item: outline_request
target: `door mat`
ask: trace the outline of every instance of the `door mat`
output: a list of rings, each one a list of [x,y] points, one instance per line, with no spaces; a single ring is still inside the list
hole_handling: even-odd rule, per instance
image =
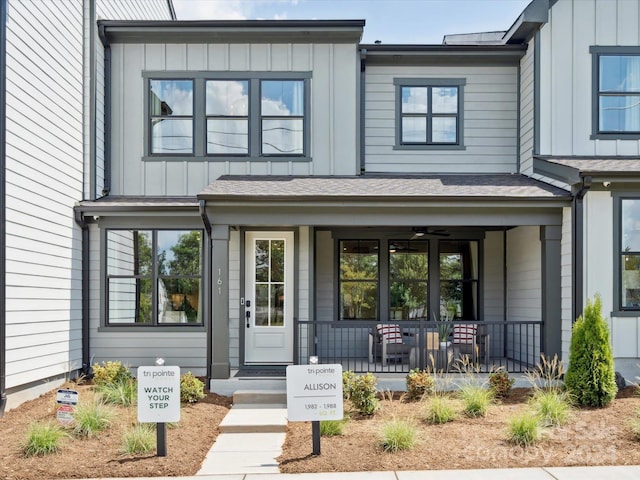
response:
[[[286,376],[286,372],[284,369],[264,370],[244,369],[239,371],[233,376],[236,378],[252,378],[256,377],[259,378],[283,378]]]

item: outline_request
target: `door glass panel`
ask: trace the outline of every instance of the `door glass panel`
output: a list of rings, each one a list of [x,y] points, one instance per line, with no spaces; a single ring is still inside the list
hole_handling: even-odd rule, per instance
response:
[[[269,304],[268,285],[264,284],[256,284],[255,291],[255,320],[254,322],[256,326],[269,326]]]
[[[477,289],[478,279],[478,244],[474,241],[441,241],[440,246],[440,319],[448,319],[477,320],[477,305],[478,293]]]
[[[255,249],[256,268],[255,281],[255,325],[264,327],[273,326],[284,327],[285,295],[285,241],[281,239],[264,240],[256,240]]]
[[[256,240],[255,254],[256,270],[256,282],[267,282],[269,278],[269,240]]]
[[[390,318],[394,320],[407,319],[428,319],[427,299],[428,259],[428,241],[422,240],[413,241],[399,240],[390,240],[389,245],[389,288]]]

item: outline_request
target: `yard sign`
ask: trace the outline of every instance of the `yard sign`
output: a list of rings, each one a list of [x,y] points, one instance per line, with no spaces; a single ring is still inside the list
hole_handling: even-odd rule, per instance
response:
[[[297,421],[342,420],[343,416],[342,366],[338,364],[322,364],[318,365],[287,365],[286,374],[288,421]]]

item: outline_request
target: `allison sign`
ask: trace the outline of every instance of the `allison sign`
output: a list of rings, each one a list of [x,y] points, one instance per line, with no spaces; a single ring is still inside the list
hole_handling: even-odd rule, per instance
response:
[[[142,423],[163,423],[176,422],[180,420],[180,368],[176,366],[142,366],[137,369],[138,391],[138,421]]]
[[[296,421],[342,420],[343,416],[342,366],[338,364],[332,365],[291,365],[286,368],[288,421]]]

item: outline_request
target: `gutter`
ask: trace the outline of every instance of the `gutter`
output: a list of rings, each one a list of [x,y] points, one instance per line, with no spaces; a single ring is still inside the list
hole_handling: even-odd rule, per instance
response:
[[[573,245],[572,264],[572,291],[573,302],[572,309],[572,323],[582,314],[583,304],[583,295],[584,267],[583,263],[584,249],[584,212],[583,199],[588,192],[592,185],[593,181],[591,176],[587,175],[582,178],[582,185],[578,191],[574,195],[572,203],[572,239]]]
[[[213,245],[211,237],[212,233],[211,223],[206,211],[206,200],[199,200],[199,213],[202,219],[207,234],[206,241],[205,258],[203,259],[205,267],[205,291],[204,318],[206,318],[206,376],[209,385],[212,378],[213,346],[213,324],[211,303],[213,295],[212,288],[212,257]]]
[[[0,232],[0,418],[4,413],[7,401],[6,390],[6,272],[6,29],[8,5],[6,0],[0,0],[0,104],[2,111],[0,118]]]
[[[96,175],[96,153],[97,149],[96,145],[97,133],[96,109],[97,89],[96,48],[95,36],[96,32],[96,7],[95,0],[89,1],[89,17],[88,19],[89,39],[89,133],[88,144],[89,142],[89,160],[88,164],[89,174],[89,193],[88,198],[92,199],[96,199],[96,184],[97,180]]]
[[[98,31],[99,37],[104,48],[104,75],[105,79],[104,86],[104,124],[106,128],[104,130],[104,176],[102,196],[106,196],[110,194],[111,172],[111,55],[111,46],[105,31],[105,26],[99,23]]]
[[[87,376],[91,375],[90,356],[90,345],[89,338],[90,334],[89,321],[89,231],[87,222],[84,219],[83,212],[76,206],[74,209],[74,217],[75,221],[80,227],[82,231],[81,242],[81,250],[82,254],[81,263],[81,283],[82,315],[81,319],[82,341],[82,375]]]

